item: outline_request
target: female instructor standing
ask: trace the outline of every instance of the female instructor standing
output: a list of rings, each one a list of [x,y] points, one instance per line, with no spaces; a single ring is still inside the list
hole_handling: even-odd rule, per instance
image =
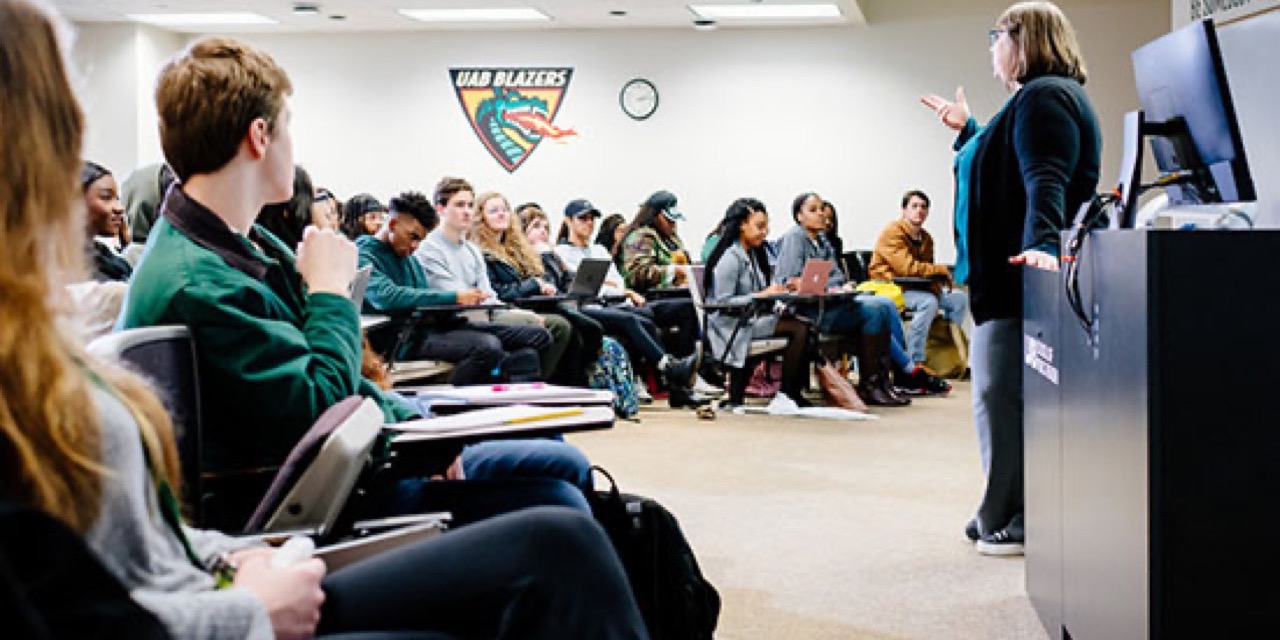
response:
[[[1072,28],[1060,8],[1049,2],[1021,2],[1006,10],[989,34],[994,74],[1012,94],[984,128],[972,118],[962,89],[957,89],[955,103],[932,94],[921,101],[936,113],[943,124],[960,133],[955,141],[957,282],[969,284],[975,327],[971,356],[975,420],[987,485],[975,517],[966,528],[966,535],[977,543],[977,551],[989,555],[1021,554],[1025,535],[1023,497],[1023,400],[1021,370],[1022,267],[1058,270],[1059,234],[1076,210],[1093,195],[1098,179],[1101,143],[1096,115],[1083,89],[1087,71]]]

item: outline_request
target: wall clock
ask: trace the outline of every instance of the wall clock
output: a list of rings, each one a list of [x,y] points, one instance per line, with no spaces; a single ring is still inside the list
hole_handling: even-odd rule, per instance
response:
[[[655,112],[658,106],[659,99],[657,90],[654,84],[648,80],[641,78],[636,78],[627,82],[622,89],[619,96],[620,105],[625,114],[638,121],[647,119]]]

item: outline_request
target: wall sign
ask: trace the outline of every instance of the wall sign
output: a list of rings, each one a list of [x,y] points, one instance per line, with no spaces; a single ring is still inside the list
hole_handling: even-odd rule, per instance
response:
[[[564,143],[578,135],[574,129],[558,127],[553,123],[573,74],[573,68],[450,68],[451,79],[459,102],[474,131],[491,155],[509,172],[515,172],[545,138]]]
[[[1212,18],[1219,23],[1253,14],[1280,6],[1280,0],[1172,0],[1172,28],[1177,29],[1191,22],[1207,18]]]

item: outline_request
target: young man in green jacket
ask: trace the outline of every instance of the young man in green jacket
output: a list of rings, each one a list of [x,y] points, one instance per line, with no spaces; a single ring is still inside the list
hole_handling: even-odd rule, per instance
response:
[[[388,216],[378,233],[357,239],[360,267],[372,266],[364,304],[371,312],[393,313],[411,311],[420,307],[438,305],[480,305],[490,296],[476,287],[453,291],[431,288],[422,266],[413,256],[422,241],[438,224],[437,214],[430,200],[420,192],[406,192],[389,200]],[[495,371],[504,370],[509,374],[538,376],[540,359],[537,350],[550,346],[551,336],[547,330],[539,327],[470,322],[456,314],[445,314],[414,330],[398,358],[441,360],[455,364],[450,383],[457,385],[480,384],[493,381]]]
[[[193,334],[200,373],[205,449],[212,465],[228,468],[280,463],[326,408],[349,396],[360,395],[376,400],[388,424],[418,417],[414,410],[360,375],[361,341],[357,310],[346,292],[356,270],[357,249],[349,240],[330,230],[307,229],[295,256],[276,238],[253,222],[264,205],[290,199],[294,172],[288,96],[292,90],[288,76],[268,55],[232,38],[199,40],[164,66],[155,92],[163,151],[180,184],[169,191],[132,284],[120,324],[125,328],[174,324],[187,326]],[[586,458],[570,445],[552,441],[504,441],[468,446],[451,472],[456,478],[459,465],[467,478],[497,481],[513,478],[554,479],[545,494],[521,484],[489,501],[494,511],[535,503],[571,504],[586,509],[584,497],[561,491],[562,480],[589,491],[590,475]],[[419,509],[433,492],[452,490],[414,477],[380,498],[381,512]]]

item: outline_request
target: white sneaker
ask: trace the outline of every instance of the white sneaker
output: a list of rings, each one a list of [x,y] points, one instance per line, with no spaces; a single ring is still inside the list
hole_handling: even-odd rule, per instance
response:
[[[700,374],[695,376],[695,382],[693,386],[693,391],[705,396],[718,397],[725,394],[724,388],[714,386],[704,380]]]
[[[635,377],[634,384],[638,402],[645,404],[650,404],[655,400],[649,392],[647,385],[642,377],[638,373]]]
[[[985,536],[980,537],[975,544],[976,549],[980,554],[988,556],[1019,556],[1024,555],[1024,541],[1016,539],[1007,528],[998,530]]]

